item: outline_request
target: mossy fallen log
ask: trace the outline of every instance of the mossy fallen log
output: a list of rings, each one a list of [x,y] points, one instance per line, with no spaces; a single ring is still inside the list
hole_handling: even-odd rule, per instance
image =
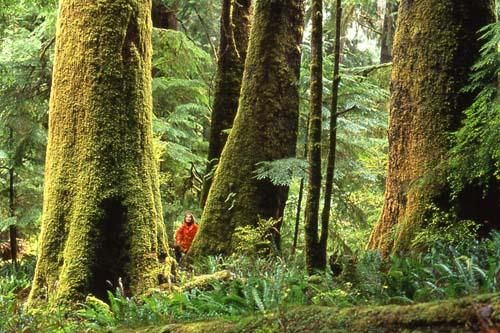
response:
[[[397,305],[346,308],[340,309],[332,307],[304,306],[274,312],[264,315],[251,317],[191,323],[174,324],[158,327],[150,327],[132,330],[119,330],[120,333],[143,333],[148,332],[155,333],[232,332],[246,333],[253,332],[281,332],[294,333],[317,332],[367,332],[374,333],[403,332],[407,333],[472,332],[495,333],[500,331],[500,293],[464,297],[459,299],[401,306]]]
[[[210,274],[196,276],[188,282],[180,286],[180,291],[185,291],[195,289],[203,289],[210,288],[212,283],[219,281],[226,281],[231,279],[235,276],[231,271],[227,270],[223,270]]]
[[[227,281],[234,278],[234,274],[228,270],[224,270],[209,274],[195,276],[187,282],[183,284],[179,285],[174,285],[170,283],[165,283],[159,286],[161,290],[174,291],[178,292],[187,291],[194,289],[204,290],[213,288],[211,286],[214,282],[223,281]]]

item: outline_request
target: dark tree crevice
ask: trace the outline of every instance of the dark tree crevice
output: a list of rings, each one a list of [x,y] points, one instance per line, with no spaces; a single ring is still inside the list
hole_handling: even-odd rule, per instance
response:
[[[113,291],[118,285],[120,279],[126,291],[127,289],[128,281],[126,273],[130,262],[130,258],[128,254],[130,250],[130,246],[125,227],[127,219],[127,209],[123,205],[120,199],[116,198],[111,198],[103,201],[101,205],[103,216],[96,230],[95,241],[95,253],[93,265],[91,269],[93,273],[89,285],[89,292],[103,300],[107,299],[107,290]]]

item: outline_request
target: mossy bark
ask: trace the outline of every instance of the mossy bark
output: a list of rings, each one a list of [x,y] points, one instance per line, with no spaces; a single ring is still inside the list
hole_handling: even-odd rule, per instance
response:
[[[211,116],[211,123],[208,154],[207,175],[212,174],[217,164],[228,136],[226,131],[231,128],[237,111],[242,79],[248,44],[250,27],[251,13],[251,0],[223,0],[221,12],[220,45],[218,55],[218,63],[217,78],[213,108]],[[200,200],[202,208],[206,201],[212,182],[212,177],[207,177],[204,182]]]
[[[199,231],[190,251],[190,255],[227,254],[232,252],[233,247],[232,238],[236,226],[256,225],[259,218],[281,217],[287,196],[287,188],[273,185],[270,181],[255,179],[256,162],[270,161],[294,156],[297,135],[298,111],[298,80],[300,64],[300,46],[303,27],[303,4],[301,0],[283,1],[260,0],[255,3],[254,13],[238,111],[232,129],[222,153],[206,203]]]
[[[323,4],[322,0],[313,0],[311,10],[312,29],[311,33],[310,94],[310,101],[308,139],[308,154],[307,158],[309,166],[307,189],[307,197],[305,209],[305,248],[307,269],[311,274],[316,269],[324,269],[326,265],[326,241],[327,229],[321,230],[321,236],[318,235],[319,229],[319,210],[321,194],[321,182],[322,178],[321,165],[321,144],[322,122],[322,94],[323,86],[322,82],[323,72],[323,29],[322,25],[323,19]],[[324,243],[320,242],[324,239]]]
[[[151,1],[109,0],[104,1],[62,0],[60,4],[57,30],[53,85],[50,102],[48,147],[46,160],[43,216],[36,270],[29,301],[31,305],[40,300],[60,301],[83,298],[88,293],[105,298],[108,280],[114,287],[120,278],[126,291],[135,294],[157,284],[160,271],[159,257],[167,254],[167,245],[164,230],[158,183],[157,166],[153,153],[152,134],[151,53]]]
[[[240,318],[236,321],[224,320],[194,323],[174,324],[158,327],[150,327],[142,329],[134,329],[134,332],[168,333],[221,332],[287,332],[292,333],[321,332],[392,333],[399,332],[412,333],[422,333],[453,332],[457,333],[480,332],[497,332],[500,325],[500,294],[490,294],[470,297],[456,300],[452,300],[403,306],[397,305],[366,307],[354,307],[341,309],[332,307],[306,306],[293,308],[267,314],[263,316]],[[117,333],[133,332],[128,330],[118,330]]]
[[[449,147],[449,132],[457,129],[463,116],[463,111],[471,102],[473,97],[460,91],[467,82],[471,67],[479,53],[478,30],[493,20],[491,1],[427,0],[418,1],[404,0],[399,3],[398,23],[393,52],[392,92],[390,108],[389,139],[389,161],[383,213],[370,238],[369,247],[381,250],[384,255],[392,251],[407,250],[416,231],[425,226],[431,216],[429,207],[434,206],[442,210],[455,210],[460,218],[470,218],[482,221],[481,214],[492,209],[481,197],[481,191],[476,191],[474,196],[480,203],[473,213],[462,214],[463,208],[470,206],[470,197],[463,196],[453,203],[451,198],[446,175],[446,160]]]

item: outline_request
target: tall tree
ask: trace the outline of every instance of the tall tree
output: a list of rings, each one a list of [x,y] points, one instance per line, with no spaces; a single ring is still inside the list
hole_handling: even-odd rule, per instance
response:
[[[208,163],[206,173],[208,176],[204,182],[201,197],[201,206],[204,206],[212,181],[212,175],[226,141],[228,134],[224,131],[231,128],[237,111],[245,60],[247,51],[249,35],[251,14],[251,0],[222,0],[221,15],[220,42],[218,56],[218,73],[212,113],[208,155]]]
[[[58,19],[53,83],[50,100],[49,133],[46,162],[43,216],[38,259],[30,299],[30,305],[40,299],[59,300],[79,298],[91,293],[99,297],[105,297],[108,281],[116,285],[120,278],[127,293],[136,293],[153,286],[157,283],[160,266],[159,259],[167,253],[158,184],[157,165],[153,153],[152,135],[151,64],[151,1],[111,0],[92,2],[81,0],[61,0]]]
[[[381,40],[381,44],[380,63],[387,63],[392,61],[392,50],[393,46],[394,34],[396,27],[396,22],[398,7],[398,0],[386,0],[382,31]]]
[[[297,136],[298,110],[298,80],[300,65],[300,46],[303,28],[303,0],[277,1],[258,0],[255,6],[248,51],[243,78],[238,112],[220,159],[202,217],[200,229],[191,249],[191,255],[223,253],[231,253],[233,248],[232,237],[236,226],[256,225],[259,218],[281,218],[288,191],[286,187],[273,185],[269,180],[256,180],[254,172],[258,162],[275,160],[294,156]]]
[[[453,210],[459,219],[494,220],[496,210],[489,198],[481,199],[483,194],[480,190],[470,191],[452,201],[445,168],[449,143],[449,132],[457,129],[463,116],[463,111],[471,102],[473,96],[461,91],[467,81],[471,66],[479,53],[478,30],[493,20],[492,1],[482,0],[471,2],[455,0],[425,0],[419,1],[401,0],[393,56],[392,89],[389,131],[389,161],[384,206],[380,219],[370,238],[369,247],[378,249],[385,253],[408,249],[416,231],[431,220],[433,207],[446,211]],[[475,207],[469,207],[472,201]]]
[[[152,0],[152,20],[154,28],[161,28],[166,29],[177,30],[178,26],[177,14],[178,6],[178,1],[173,1],[167,5],[164,1],[160,0]]]
[[[310,98],[309,123],[308,136],[308,158],[309,170],[307,190],[307,197],[305,209],[305,230],[306,252],[306,263],[308,271],[311,273],[316,269],[324,268],[326,264],[326,260],[321,260],[326,254],[322,255],[322,248],[326,248],[327,230],[321,230],[321,234],[318,238],[319,224],[319,206],[321,194],[321,146],[322,112],[322,94],[323,86],[322,82],[323,68],[323,29],[322,25],[323,19],[323,0],[313,0],[311,8],[312,32],[311,30]]]
[[[14,166],[10,165],[8,169],[9,189],[9,217],[13,219],[15,218],[15,192],[14,185],[15,173]],[[11,257],[12,262],[15,267],[17,266],[17,252],[18,248],[17,239],[17,229],[16,225],[9,225],[9,241],[10,245]],[[13,140],[13,132],[12,128],[9,128],[9,140],[11,144]]]
[[[321,248],[320,257],[315,260],[320,264],[319,268],[324,269],[326,266],[326,252],[330,214],[331,207],[336,158],[337,138],[338,101],[339,94],[340,74],[341,39],[341,29],[342,7],[341,0],[336,0],[336,13],[334,57],[334,66],[332,88],[332,92],[330,112],[330,121],[329,144],[326,171],[324,203],[321,215],[321,226],[322,230],[319,242]]]

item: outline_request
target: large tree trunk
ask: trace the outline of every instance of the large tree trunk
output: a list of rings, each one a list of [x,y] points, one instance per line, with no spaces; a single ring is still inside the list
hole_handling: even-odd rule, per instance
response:
[[[396,27],[396,21],[398,8],[398,4],[397,0],[386,0],[385,12],[384,15],[382,33],[381,40],[381,44],[380,63],[388,63],[392,61],[392,53],[394,34]]]
[[[209,176],[205,179],[201,196],[201,206],[204,206],[212,183],[212,175],[226,141],[228,134],[224,131],[231,128],[238,108],[241,84],[246,56],[249,36],[251,13],[251,0],[222,0],[221,18],[220,41],[218,56],[218,74],[214,99],[214,103],[211,118],[211,124],[208,155],[208,161],[206,173]]]
[[[321,143],[322,121],[322,94],[323,86],[322,82],[323,66],[323,29],[322,25],[323,19],[323,4],[322,0],[313,0],[311,11],[312,29],[311,33],[310,96],[309,124],[308,137],[308,156],[307,156],[309,168],[307,188],[307,197],[305,209],[305,248],[307,269],[311,274],[316,269],[323,269],[326,265],[326,251],[323,255],[318,233],[319,229],[319,209],[321,193]],[[322,230],[323,235],[328,230]]]
[[[256,225],[259,218],[281,218],[288,191],[286,187],[276,186],[267,180],[259,180],[255,178],[256,163],[263,161],[270,161],[294,156],[297,136],[298,110],[298,80],[300,64],[300,44],[302,35],[303,13],[303,0],[279,1],[260,0],[256,2],[241,92],[239,108],[230,134],[221,156],[207,200],[199,231],[190,252],[195,255],[202,254],[231,253],[233,248],[232,237],[236,226]]]
[[[389,161],[383,213],[370,238],[369,247],[380,250],[385,254],[391,251],[408,249],[415,232],[426,225],[432,216],[432,206],[445,211],[455,209],[459,219],[475,219],[481,222],[495,217],[499,207],[485,199],[481,199],[482,191],[468,192],[469,199],[464,197],[452,202],[446,175],[446,160],[449,147],[449,132],[458,129],[464,110],[471,102],[473,96],[467,95],[461,91],[467,81],[471,66],[479,53],[478,30],[493,20],[491,0],[482,0],[473,2],[454,0],[402,0],[399,5],[398,22],[393,53],[392,92],[390,110],[389,139]],[[465,213],[472,203],[470,197],[475,197],[473,212]]]
[[[106,297],[107,280],[116,286],[120,278],[126,291],[135,294],[156,285],[160,268],[159,257],[166,255],[167,247],[163,224],[158,182],[157,163],[154,159],[152,137],[151,60],[151,1],[110,0],[95,2],[83,0],[61,0],[57,29],[53,87],[50,102],[49,137],[46,162],[43,217],[38,260],[30,300],[31,305],[39,299],[60,300],[77,299],[91,293],[99,297]]]

